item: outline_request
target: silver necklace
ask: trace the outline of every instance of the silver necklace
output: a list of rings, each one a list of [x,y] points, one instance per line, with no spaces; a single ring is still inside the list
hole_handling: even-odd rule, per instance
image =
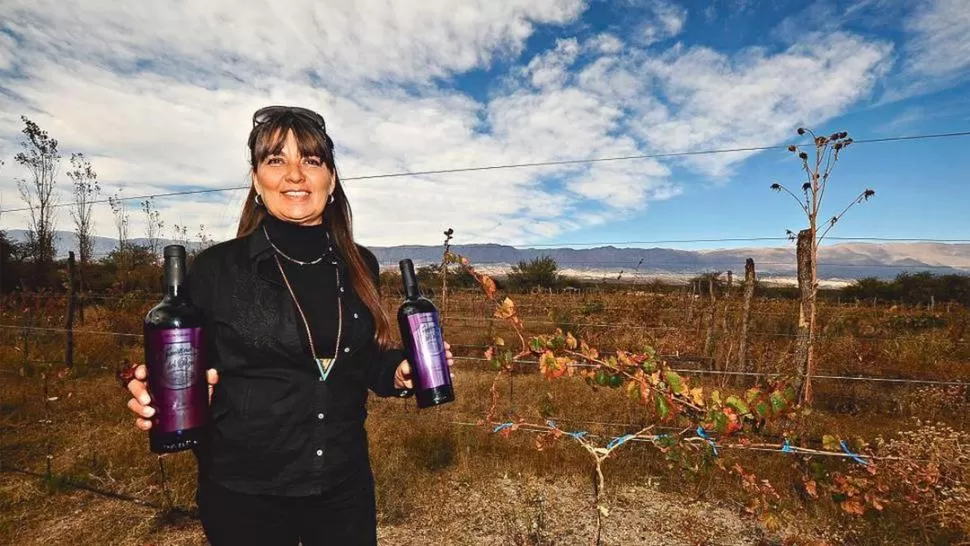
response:
[[[339,268],[336,268],[337,303],[338,317],[338,329],[333,358],[318,357],[317,354],[308,322],[283,268],[278,256],[274,254],[274,259],[294,303],[305,327],[307,336],[314,361],[320,373],[320,381],[325,381],[329,375],[338,356],[341,342],[343,317],[342,308],[342,304],[339,287],[340,287],[340,273]]]
[[[265,225],[261,226],[267,240],[276,253],[289,261],[301,266],[308,265],[313,265],[321,262],[327,254],[325,253],[311,261],[301,261],[293,258],[284,253],[274,244],[267,231]],[[329,239],[329,234],[326,235]]]

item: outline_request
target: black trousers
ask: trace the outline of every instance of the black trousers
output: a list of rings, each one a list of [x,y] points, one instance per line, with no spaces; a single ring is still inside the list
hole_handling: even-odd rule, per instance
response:
[[[226,489],[204,478],[200,478],[197,494],[200,518],[207,538],[213,546],[233,545],[294,546],[301,544],[305,546],[372,546],[377,544],[376,529],[376,509],[373,477],[368,468],[359,479],[348,480],[331,492],[308,497],[290,497],[246,494]]]

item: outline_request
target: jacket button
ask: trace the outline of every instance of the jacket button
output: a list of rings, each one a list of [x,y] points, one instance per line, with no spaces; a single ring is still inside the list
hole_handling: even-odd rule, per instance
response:
[[[349,353],[350,351],[350,347],[345,347],[344,350],[345,353]]]
[[[323,450],[318,449],[316,452],[317,456],[322,456],[323,454]]]
[[[318,419],[319,420],[323,420],[325,416],[324,413],[320,413],[317,415]]]
[[[358,319],[359,317],[358,313],[354,313],[353,315],[354,319]]]

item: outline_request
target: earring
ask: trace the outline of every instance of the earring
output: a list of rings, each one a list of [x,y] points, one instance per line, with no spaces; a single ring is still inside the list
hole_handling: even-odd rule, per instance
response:
[[[260,194],[256,193],[253,198],[254,202],[257,206],[263,206],[263,202]]]
[[[329,197],[329,201],[328,202],[329,204],[333,204],[335,199],[333,194],[331,193]]]

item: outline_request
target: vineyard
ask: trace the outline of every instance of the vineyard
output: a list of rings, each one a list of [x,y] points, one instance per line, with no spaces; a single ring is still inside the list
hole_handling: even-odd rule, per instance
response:
[[[435,294],[447,338],[456,354],[456,403],[419,413],[412,401],[371,398],[368,423],[377,488],[381,543],[392,544],[431,540],[452,544],[804,544],[957,543],[970,539],[967,409],[970,404],[970,340],[965,335],[970,313],[960,305],[908,306],[856,301],[819,301],[813,406],[798,405],[792,360],[797,334],[797,302],[754,294],[746,306],[743,288],[653,290],[635,284],[577,291],[504,294],[466,263],[479,285]],[[194,511],[194,459],[186,453],[157,457],[148,451],[146,435],[136,430],[112,373],[127,359],[141,361],[141,318],[158,297],[149,291],[91,296],[69,337],[64,327],[68,308],[64,294],[14,294],[3,299],[0,353],[0,457],[0,542],[25,544],[73,542],[195,544],[204,542]],[[384,283],[385,306],[393,314],[400,297],[393,283]],[[72,344],[73,367],[64,367],[68,338]]]

